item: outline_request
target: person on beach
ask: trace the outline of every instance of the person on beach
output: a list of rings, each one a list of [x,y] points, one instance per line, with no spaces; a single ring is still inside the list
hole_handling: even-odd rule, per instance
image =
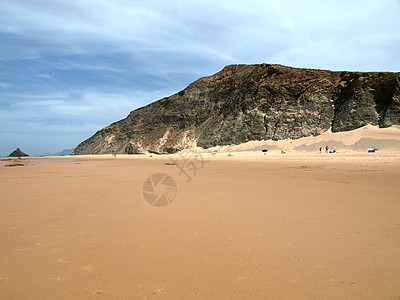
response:
[[[320,147],[319,150],[320,153],[322,153],[322,147]]]
[[[329,153],[329,147],[327,145],[325,148],[325,151],[326,149],[325,153]]]

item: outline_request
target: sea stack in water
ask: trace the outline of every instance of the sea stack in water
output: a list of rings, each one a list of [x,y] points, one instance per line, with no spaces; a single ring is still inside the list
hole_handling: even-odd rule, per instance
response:
[[[100,130],[96,134],[84,141],[74,150],[74,154],[90,154],[119,153],[132,154],[147,151],[172,153],[191,146],[207,148],[219,145],[238,144],[255,140],[277,140],[294,139],[319,135],[331,129],[334,132],[350,131],[369,124],[387,127],[400,124],[400,73],[378,72],[335,72],[322,70],[299,69],[278,65],[261,64],[257,65],[230,65],[214,75],[202,78],[189,85],[186,89],[131,112],[126,118]]]
[[[29,155],[23,152],[22,152],[20,148],[18,148],[12,152],[9,156],[10,157],[24,157],[29,156]]]

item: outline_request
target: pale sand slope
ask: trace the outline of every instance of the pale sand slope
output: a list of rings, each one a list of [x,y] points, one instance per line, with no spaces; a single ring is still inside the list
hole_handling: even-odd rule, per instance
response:
[[[253,141],[238,145],[212,147],[207,151],[230,152],[255,151],[259,151],[263,149],[276,150],[284,149],[287,151],[302,151],[317,152],[320,147],[329,146],[331,149],[334,145],[341,151],[349,152],[349,150],[366,152],[369,147],[376,148],[377,146],[380,150],[391,151],[400,151],[400,126],[394,126],[387,128],[378,128],[377,126],[367,125],[365,127],[346,132],[332,133],[330,130],[316,137],[308,137],[295,140],[269,141]]]
[[[382,152],[369,156],[311,154],[294,156],[253,156],[249,158],[219,156],[207,158],[204,168],[197,170],[189,182],[176,165],[164,165],[171,162],[169,157],[78,157],[65,161],[46,159],[47,163],[16,167],[0,168],[0,299],[146,299],[188,299],[194,296],[209,299],[398,299],[400,295],[400,184],[400,157],[394,153],[387,155]],[[141,189],[147,176],[157,172],[168,172],[176,181],[179,190],[173,204],[163,208],[152,207],[142,198]]]

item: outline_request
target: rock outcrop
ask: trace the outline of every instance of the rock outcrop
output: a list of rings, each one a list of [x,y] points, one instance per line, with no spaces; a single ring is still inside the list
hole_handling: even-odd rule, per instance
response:
[[[262,64],[258,65],[230,65],[214,75],[199,79],[180,92],[133,111],[124,119],[102,129],[75,148],[74,154],[126,153],[131,154],[149,151],[172,153],[190,146],[197,146],[206,148],[218,145],[238,144],[253,140],[270,140],[295,139],[323,133],[331,128],[333,132],[348,131],[370,124],[385,127],[400,123],[400,88],[399,73],[377,72],[335,72],[323,70],[299,69],[279,65]]]
[[[22,152],[20,148],[18,148],[12,152],[8,157],[25,157],[29,156],[29,155],[23,152]]]

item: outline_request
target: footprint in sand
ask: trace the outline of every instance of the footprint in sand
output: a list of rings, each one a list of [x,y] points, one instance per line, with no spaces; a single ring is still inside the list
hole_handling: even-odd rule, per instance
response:
[[[165,293],[164,289],[157,289],[153,291],[153,294],[158,295],[165,294]]]
[[[96,290],[92,292],[94,293],[92,294],[102,294],[105,292],[102,290]]]
[[[293,259],[300,263],[304,263],[304,257],[296,255],[292,255]]]
[[[341,284],[345,284],[350,286],[359,285],[355,282],[351,282],[343,281],[338,282]]]
[[[58,252],[58,249],[54,248],[49,251],[53,254],[54,254]]]

